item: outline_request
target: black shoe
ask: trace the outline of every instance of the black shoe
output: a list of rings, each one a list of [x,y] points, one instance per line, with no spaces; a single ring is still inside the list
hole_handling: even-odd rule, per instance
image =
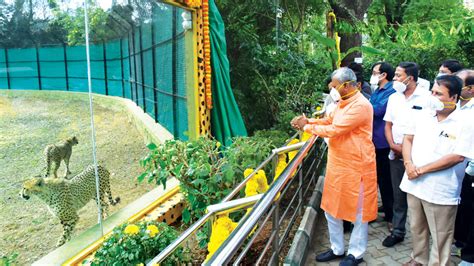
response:
[[[385,239],[382,243],[383,246],[388,247],[392,247],[398,243],[402,242],[404,239],[404,237],[402,237],[396,236],[392,234],[385,238]]]
[[[340,255],[335,255],[333,251],[330,248],[328,251],[321,253],[316,256],[316,261],[321,262],[326,262],[334,260],[339,258],[343,258],[344,256],[344,254]]]
[[[350,254],[344,258],[340,263],[339,265],[342,266],[351,266],[361,264],[359,263],[363,262],[363,258],[357,259],[351,254]]]

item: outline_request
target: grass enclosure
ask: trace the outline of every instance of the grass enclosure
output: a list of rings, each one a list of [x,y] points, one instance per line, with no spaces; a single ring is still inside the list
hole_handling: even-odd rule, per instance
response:
[[[45,165],[43,155],[44,147],[74,135],[78,138],[79,144],[74,146],[70,161],[71,177],[80,172],[89,165],[93,163],[89,103],[88,95],[83,93],[40,91],[12,91],[0,90],[0,213],[2,218],[0,222],[0,256],[15,257],[15,261],[20,265],[30,264],[55,248],[55,244],[62,232],[62,227],[57,219],[50,214],[46,205],[38,199],[34,197],[27,201],[19,197],[22,182],[30,177],[41,173]],[[139,159],[147,153],[143,137],[135,127],[124,106],[111,98],[102,96],[94,96],[94,114],[97,148],[97,160],[111,172],[112,194],[121,197],[121,203],[116,206],[111,206],[109,215],[155,187],[144,183],[137,187],[135,177],[140,173]],[[76,235],[97,223],[97,209],[91,200],[79,213],[80,219],[74,233]],[[57,175],[62,176],[65,170],[63,161]]]

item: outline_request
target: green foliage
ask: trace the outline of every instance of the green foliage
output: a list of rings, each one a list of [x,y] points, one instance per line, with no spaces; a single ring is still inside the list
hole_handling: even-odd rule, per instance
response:
[[[240,2],[236,6],[234,1],[221,0],[217,2],[226,25],[226,32],[228,52],[231,68],[231,77],[232,87],[249,133],[262,129],[269,129],[280,123],[282,112],[290,110],[296,113],[310,111],[319,94],[325,87],[324,81],[330,68],[330,62],[326,62],[308,51],[312,51],[312,44],[304,32],[308,26],[313,26],[307,21],[314,20],[315,15],[323,12],[323,1],[311,0],[285,1],[281,2],[284,9],[278,47],[275,38],[275,8],[266,1],[254,1]]]
[[[366,55],[368,65],[383,59],[395,65],[402,61],[412,61],[418,63],[421,69],[421,76],[430,80],[436,76],[440,63],[446,59],[451,58],[460,60],[467,67],[474,65],[472,57],[474,42],[473,29],[474,31],[473,12],[467,10],[462,7],[462,0],[413,1],[399,9],[394,9],[394,15],[401,24],[391,24],[385,12],[387,1],[375,0],[369,10],[368,25],[361,25],[360,30],[370,35],[368,42],[379,49],[385,51],[385,55]],[[387,2],[397,2],[393,0]]]
[[[18,263],[17,258],[19,254],[15,252],[15,253],[5,255],[5,256],[0,257],[0,266],[11,266],[18,265]]]
[[[285,143],[290,137],[290,136],[286,131],[278,130],[259,130],[254,133],[254,137],[256,138],[260,138],[268,140],[274,147],[282,147]]]
[[[112,234],[108,237],[97,251],[90,265],[94,266],[103,265],[133,265],[144,264],[157,255],[170,244],[179,236],[178,232],[167,224],[154,221],[141,221],[135,224],[130,224],[126,223],[114,228]],[[176,265],[189,260],[187,252],[180,247],[160,265]]]
[[[159,145],[149,144],[150,153],[140,162],[145,171],[138,178],[139,183],[144,180],[165,186],[168,178],[172,176],[180,180],[180,188],[185,197],[187,206],[182,215],[183,223],[190,223],[202,217],[205,213],[207,206],[220,202],[235,186],[243,180],[243,170],[247,167],[254,167],[262,161],[271,151],[270,142],[255,138],[237,138],[231,146],[227,148],[221,147],[219,142],[203,137],[192,141],[185,141],[171,140]]]
[[[229,162],[232,168],[235,175],[243,178],[243,174],[246,168],[255,168],[262,162],[270,155],[272,149],[276,147],[272,139],[261,137],[253,136],[255,137],[242,137],[234,138],[232,145],[227,148],[224,152],[224,156]],[[271,164],[267,164],[266,173],[268,173],[271,169]]]

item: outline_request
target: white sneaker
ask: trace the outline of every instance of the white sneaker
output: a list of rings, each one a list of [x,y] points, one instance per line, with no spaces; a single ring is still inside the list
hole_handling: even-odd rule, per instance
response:
[[[462,260],[458,265],[459,266],[474,266],[474,263],[467,262]]]

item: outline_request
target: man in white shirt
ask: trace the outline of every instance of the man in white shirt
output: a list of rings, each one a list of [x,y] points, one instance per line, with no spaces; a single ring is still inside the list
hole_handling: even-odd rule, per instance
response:
[[[457,207],[460,201],[461,185],[467,161],[458,151],[464,151],[459,139],[462,135],[464,117],[456,106],[462,87],[462,80],[452,75],[445,75],[437,78],[432,89],[433,104],[434,110],[426,110],[417,114],[404,129],[405,134],[403,144],[403,156],[406,169],[400,188],[403,191],[407,193],[407,198],[413,244],[412,261],[403,265],[450,265],[450,249],[454,233],[454,226]],[[433,241],[430,253],[429,251],[429,237],[430,233]]]
[[[454,239],[456,240],[451,249],[451,255],[460,256],[465,264],[474,263],[474,225],[473,221],[474,217],[473,202],[474,192],[472,172],[470,174],[474,167],[474,161],[471,161],[468,168],[462,184],[461,195],[461,202],[458,207],[455,224]],[[474,138],[472,134],[474,131],[473,119],[474,115],[474,70],[462,70],[455,74],[463,80],[463,87],[461,93],[460,100],[457,107],[465,116],[466,127],[464,129],[465,134],[463,138],[465,142],[462,146],[466,148],[466,154],[460,154],[467,157],[474,158],[473,150],[474,143]]]
[[[385,136],[389,145],[391,150],[389,156],[390,172],[393,191],[393,217],[392,219],[393,229],[392,233],[381,243],[387,247],[391,247],[404,240],[406,229],[405,229],[407,214],[407,204],[406,193],[402,192],[399,188],[405,169],[402,159],[403,126],[406,124],[406,120],[412,119],[414,114],[429,108],[429,91],[423,88],[417,86],[418,74],[419,72],[417,64],[412,62],[403,62],[398,65],[395,72],[393,87],[397,91],[389,96],[386,112],[384,118],[386,122],[385,127]]]

